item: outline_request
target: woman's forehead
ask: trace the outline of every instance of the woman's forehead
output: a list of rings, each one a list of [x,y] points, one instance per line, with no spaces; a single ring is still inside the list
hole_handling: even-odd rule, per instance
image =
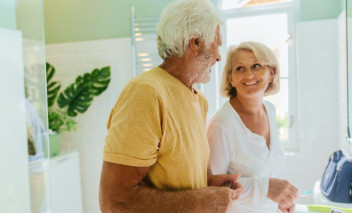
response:
[[[257,59],[253,52],[250,50],[245,49],[241,49],[239,50],[238,50],[233,54],[231,59],[233,63],[242,62],[242,61],[245,62],[257,61]]]

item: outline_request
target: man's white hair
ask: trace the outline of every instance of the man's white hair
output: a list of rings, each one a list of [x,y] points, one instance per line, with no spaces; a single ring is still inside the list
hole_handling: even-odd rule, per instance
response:
[[[162,13],[156,29],[158,50],[160,57],[164,60],[170,56],[175,55],[182,57],[187,49],[188,48],[189,40],[193,38],[200,38],[204,39],[206,45],[210,44],[215,38],[217,26],[223,23],[217,14],[216,10],[209,0],[175,0],[165,7]]]

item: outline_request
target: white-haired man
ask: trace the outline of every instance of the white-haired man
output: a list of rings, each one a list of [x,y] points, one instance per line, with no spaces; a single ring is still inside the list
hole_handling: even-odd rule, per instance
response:
[[[239,175],[219,175],[213,176],[207,175],[207,167],[209,156],[209,148],[207,140],[205,127],[206,123],[207,101],[205,97],[193,84],[198,83],[205,83],[209,81],[211,68],[216,62],[221,60],[218,49],[222,42],[220,32],[221,21],[209,0],[181,0],[172,2],[164,9],[157,27],[157,39],[159,54],[164,61],[161,65],[133,79],[126,85],[111,112],[108,123],[108,129],[103,156],[103,165],[100,184],[100,207],[102,212],[225,212],[231,204],[242,193],[243,188],[237,181]],[[219,187],[228,182],[232,183],[231,188]]]

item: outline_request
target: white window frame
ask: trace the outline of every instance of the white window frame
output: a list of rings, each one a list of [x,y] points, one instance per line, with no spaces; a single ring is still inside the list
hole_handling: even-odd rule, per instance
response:
[[[297,82],[297,74],[296,69],[297,65],[296,56],[296,33],[297,13],[299,6],[299,2],[296,0],[293,1],[250,6],[241,8],[227,9],[219,9],[218,11],[225,25],[221,27],[223,44],[220,48],[221,55],[225,57],[227,52],[226,47],[227,47],[226,30],[227,19],[241,18],[246,17],[283,13],[287,14],[288,28],[288,59],[289,63],[288,72],[289,100],[288,107],[289,105],[289,140],[282,143],[286,152],[299,152],[298,131],[299,120],[298,115]],[[218,103],[223,103],[228,100],[218,95]],[[217,72],[217,79],[221,80],[222,68],[217,70],[221,70],[221,72]],[[217,65],[220,67],[224,67],[225,61],[224,57],[223,60]],[[218,0],[218,8],[222,8],[222,1]]]

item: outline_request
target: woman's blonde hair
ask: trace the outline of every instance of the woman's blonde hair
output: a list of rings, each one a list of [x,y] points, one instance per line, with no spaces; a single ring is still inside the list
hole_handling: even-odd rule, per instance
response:
[[[228,77],[232,74],[232,56],[239,51],[244,50],[248,50],[252,52],[255,56],[257,60],[265,65],[269,66],[274,72],[274,77],[272,82],[268,86],[264,94],[265,96],[275,94],[279,91],[280,87],[280,74],[279,65],[276,57],[272,50],[263,44],[258,42],[248,41],[240,43],[239,45],[233,45],[229,47],[228,51],[225,65],[223,70],[221,83],[220,90],[221,95],[225,97],[231,98],[236,96],[237,94],[236,88],[232,87]]]

